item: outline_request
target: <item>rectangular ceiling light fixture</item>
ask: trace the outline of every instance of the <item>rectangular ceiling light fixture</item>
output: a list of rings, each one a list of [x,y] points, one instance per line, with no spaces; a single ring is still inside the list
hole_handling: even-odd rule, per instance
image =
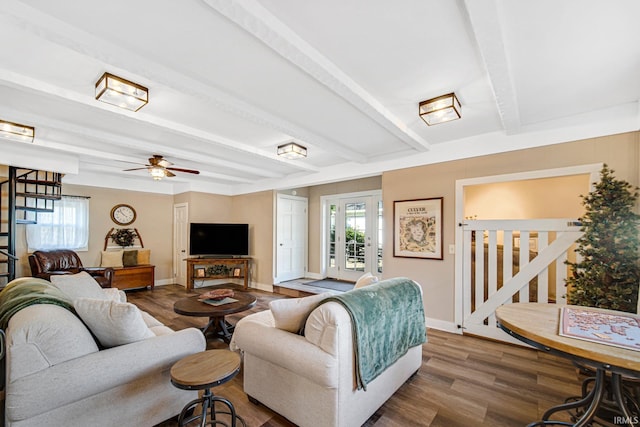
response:
[[[307,151],[306,147],[304,147],[294,142],[289,143],[278,146],[277,153],[278,155],[291,160],[299,159],[307,157]]]
[[[454,92],[446,95],[440,96],[435,98],[420,102],[419,107],[419,115],[425,122],[429,126],[454,120],[461,118],[461,106]]]
[[[10,122],[2,120],[0,120],[0,137],[6,139],[21,142],[33,142],[35,134],[35,129],[32,127],[20,124]]]
[[[140,85],[108,73],[104,73],[95,85],[95,98],[100,101],[133,111],[137,111],[148,103],[148,89]]]

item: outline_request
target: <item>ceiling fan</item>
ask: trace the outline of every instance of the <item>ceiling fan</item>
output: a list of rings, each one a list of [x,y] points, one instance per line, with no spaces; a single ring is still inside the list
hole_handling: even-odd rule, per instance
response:
[[[164,159],[162,155],[152,155],[154,156],[148,159],[149,164],[145,165],[145,167],[139,168],[127,169],[123,171],[131,171],[138,170],[147,169],[154,180],[159,180],[165,177],[172,177],[176,176],[172,171],[195,174],[199,174],[200,172],[196,170],[180,168],[170,167],[174,164]]]

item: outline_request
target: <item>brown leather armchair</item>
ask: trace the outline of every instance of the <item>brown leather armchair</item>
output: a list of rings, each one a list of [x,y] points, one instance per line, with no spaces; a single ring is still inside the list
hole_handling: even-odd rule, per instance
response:
[[[84,271],[91,275],[103,288],[111,288],[114,272],[113,268],[91,267],[83,267],[82,263],[78,255],[74,251],[68,250],[53,250],[49,251],[36,251],[28,257],[32,276],[45,279],[50,280],[51,275],[75,274]]]

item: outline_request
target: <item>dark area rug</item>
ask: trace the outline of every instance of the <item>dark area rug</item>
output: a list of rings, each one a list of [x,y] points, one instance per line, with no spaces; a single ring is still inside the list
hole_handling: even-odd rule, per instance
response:
[[[305,283],[305,285],[328,289],[336,290],[344,292],[351,290],[355,284],[354,282],[350,282],[332,279],[322,279],[324,280],[319,280],[311,282]]]

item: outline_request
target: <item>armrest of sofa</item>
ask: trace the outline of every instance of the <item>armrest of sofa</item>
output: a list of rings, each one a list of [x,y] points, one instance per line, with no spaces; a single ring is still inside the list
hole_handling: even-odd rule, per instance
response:
[[[199,329],[189,328],[171,334],[159,336],[93,353],[67,361],[16,380],[6,386],[6,410],[14,420],[24,419],[102,392],[146,376],[169,370],[174,363],[188,355],[206,350],[206,340]]]
[[[339,377],[338,372],[340,351],[335,355],[329,354],[302,336],[275,328],[271,312],[269,310],[247,316],[237,323],[234,332],[231,348],[239,349],[247,353],[293,372],[317,384],[327,387],[337,387]],[[353,357],[352,347],[345,349],[347,357]]]

